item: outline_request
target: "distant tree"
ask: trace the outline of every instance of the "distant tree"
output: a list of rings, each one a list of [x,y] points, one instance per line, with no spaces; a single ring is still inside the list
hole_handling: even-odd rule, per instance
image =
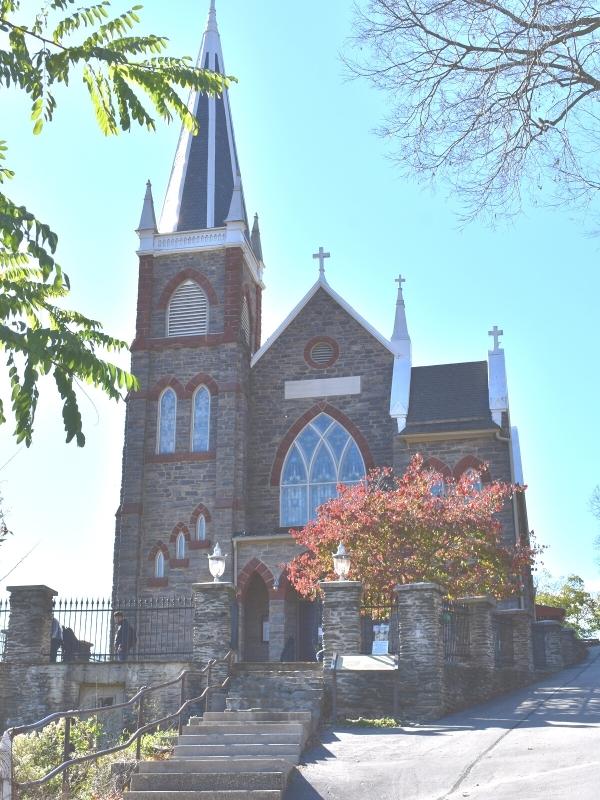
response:
[[[178,93],[181,88],[220,93],[230,80],[194,66],[190,59],[165,56],[167,38],[154,35],[135,36],[130,33],[139,20],[140,5],[113,16],[109,0],[82,9],[75,0],[48,0],[31,20],[20,18],[20,0],[0,0],[0,90],[13,86],[30,97],[34,135],[40,133],[45,123],[52,121],[57,104],[56,88],[71,86],[74,78],[80,78],[89,94],[99,127],[105,135],[113,135],[139,125],[154,131],[157,118],[167,122],[179,117],[190,130],[197,131],[197,122]],[[69,291],[69,280],[54,258],[58,235],[26,208],[18,205],[0,191],[0,350],[5,351],[16,440],[31,445],[41,375],[52,375],[63,404],[63,419],[67,442],[74,439],[80,447],[85,443],[76,391],[79,381],[98,387],[115,400],[138,385],[132,375],[104,359],[105,353],[126,347],[125,343],[108,336],[97,322],[76,311],[66,311],[60,303]],[[0,185],[15,175],[5,166],[6,144],[0,140]],[[6,422],[4,401],[0,396],[0,424]]]
[[[582,637],[587,637],[600,630],[600,596],[595,596],[586,590],[583,579],[577,575],[569,575],[555,591],[538,591],[536,595],[536,603],[565,609],[565,624],[572,628]]]
[[[465,219],[484,213],[491,217],[519,210],[524,186],[551,203],[565,198],[587,202],[596,198],[600,187],[600,165],[597,158],[598,137],[597,106],[600,90],[600,11],[592,4],[568,0],[367,0],[357,11],[356,40],[358,55],[350,65],[356,74],[366,77],[389,98],[390,113],[381,131],[397,145],[397,157],[410,173],[425,179],[447,178],[464,202]]]
[[[339,496],[320,506],[317,517],[301,530],[292,532],[296,540],[306,550],[292,561],[288,568],[289,580],[303,596],[315,595],[318,580],[334,578],[332,556],[340,540],[351,553],[351,569],[349,578],[362,581],[365,592],[390,592],[396,584],[418,581],[432,581],[441,584],[453,597],[482,594],[506,597],[520,591],[523,577],[532,565],[538,550],[527,542],[509,548],[502,541],[502,527],[497,515],[518,488],[498,481],[480,486],[476,473],[468,472],[456,483],[446,483],[445,493],[438,493],[444,476],[423,467],[423,458],[415,456],[402,477],[394,477],[390,470],[373,470],[365,482],[348,487],[339,486]]]

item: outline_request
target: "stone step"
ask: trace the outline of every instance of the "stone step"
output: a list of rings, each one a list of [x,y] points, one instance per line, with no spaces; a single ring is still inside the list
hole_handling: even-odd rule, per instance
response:
[[[206,733],[188,734],[186,730],[183,735],[179,736],[177,746],[213,744],[217,745],[228,744],[245,744],[249,743],[262,744],[298,744],[301,738],[301,733],[295,732],[291,733],[269,732],[262,733],[254,730],[251,725],[243,732]]]
[[[247,758],[235,756],[209,756],[190,759],[172,759],[140,762],[138,766],[138,772],[147,774],[164,773],[179,773],[186,772],[199,773],[208,772],[212,773],[263,772],[279,772],[287,774],[293,766],[283,758],[277,758],[262,756]]]
[[[212,790],[172,791],[131,791],[126,794],[127,800],[282,800],[282,790]]]
[[[246,731],[259,734],[273,733],[302,735],[303,725],[299,722],[257,722],[237,721],[234,720],[215,723],[209,721],[195,725],[188,725],[183,728],[183,736],[205,734],[216,735],[224,733],[245,733]]]
[[[204,713],[203,717],[190,717],[190,724],[198,724],[201,720],[213,722],[230,721],[240,721],[281,722],[294,721],[310,723],[312,719],[311,712],[307,711],[294,712],[284,711],[263,711],[259,709],[250,711],[249,710],[239,711],[209,711]]]
[[[301,751],[300,743],[294,745],[286,744],[253,744],[205,745],[176,745],[174,752],[174,758],[192,759],[201,756],[230,756],[245,757],[262,756],[283,757],[289,761],[298,762]]]
[[[285,778],[283,772],[203,772],[199,773],[185,772],[166,772],[162,773],[138,773],[131,776],[131,791],[180,791],[215,790],[280,790],[285,788]]]

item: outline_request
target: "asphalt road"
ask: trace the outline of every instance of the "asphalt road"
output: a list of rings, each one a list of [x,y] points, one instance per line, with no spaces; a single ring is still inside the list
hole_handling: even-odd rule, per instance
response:
[[[337,729],[324,732],[321,745],[305,753],[305,762],[293,777],[285,800],[397,800],[459,800],[600,800],[600,647],[592,648],[587,661],[530,687],[445,718],[433,724],[397,729]]]

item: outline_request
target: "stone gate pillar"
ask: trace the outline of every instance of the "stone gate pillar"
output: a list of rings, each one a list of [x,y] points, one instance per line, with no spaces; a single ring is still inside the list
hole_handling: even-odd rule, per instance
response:
[[[554,671],[562,670],[564,666],[562,650],[562,626],[560,622],[552,620],[544,620],[536,622],[536,626],[541,627],[544,631],[544,641],[546,669]]]
[[[469,612],[469,664],[480,668],[493,670],[495,665],[493,618],[493,613],[496,608],[496,600],[490,596],[477,596],[475,597],[460,598],[459,602],[468,606]]]
[[[361,636],[360,615],[360,606],[362,594],[362,584],[357,581],[320,581],[319,586],[323,594],[323,640],[324,656],[323,660],[324,670],[331,667],[333,654],[356,655],[360,653]]]
[[[193,631],[193,659],[199,666],[204,665],[211,659],[222,659],[231,648],[232,638],[232,606],[235,595],[233,584],[226,582],[207,582],[192,584],[194,612]],[[228,671],[227,663],[213,665],[211,669],[211,683],[221,683],[226,678]],[[223,706],[223,696],[215,692],[211,694],[210,710],[220,710]]]
[[[426,582],[398,585],[395,590],[398,602],[399,646],[398,667],[400,685],[403,696],[410,697],[410,705],[420,719],[433,719],[442,715],[443,707],[444,650],[442,624],[442,606],[443,590],[438,584]]]
[[[56,591],[44,585],[31,585],[27,586],[10,586],[6,588],[10,593],[10,614],[5,649],[5,661],[26,664],[45,664],[50,662],[53,598],[57,595]]]
[[[509,609],[505,610],[500,610],[496,612],[498,616],[508,618],[511,620],[513,628],[513,648],[514,656],[513,665],[515,669],[523,672],[532,673],[534,669],[533,647],[532,618],[531,614],[525,609]],[[558,645],[560,654],[560,633],[559,634]],[[560,623],[557,624],[560,631]],[[562,668],[562,660],[559,669]]]

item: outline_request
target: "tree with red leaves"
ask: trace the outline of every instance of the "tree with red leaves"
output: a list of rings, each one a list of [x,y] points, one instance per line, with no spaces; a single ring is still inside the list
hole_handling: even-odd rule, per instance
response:
[[[318,580],[334,580],[332,556],[339,542],[343,542],[352,557],[348,580],[361,580],[366,593],[387,593],[397,584],[425,581],[435,582],[443,586],[450,597],[489,594],[499,598],[520,592],[524,575],[528,573],[539,550],[526,540],[513,547],[503,543],[498,514],[516,491],[523,488],[497,481],[482,485],[475,473],[470,471],[455,482],[449,482],[433,470],[424,467],[421,456],[414,456],[403,477],[395,477],[390,469],[373,469],[365,481],[356,485],[338,487],[340,495],[318,508],[318,516],[301,530],[292,532],[297,542],[306,549],[288,565],[288,579],[301,595],[308,597],[316,595]],[[436,490],[443,485],[446,490],[442,493]]]

